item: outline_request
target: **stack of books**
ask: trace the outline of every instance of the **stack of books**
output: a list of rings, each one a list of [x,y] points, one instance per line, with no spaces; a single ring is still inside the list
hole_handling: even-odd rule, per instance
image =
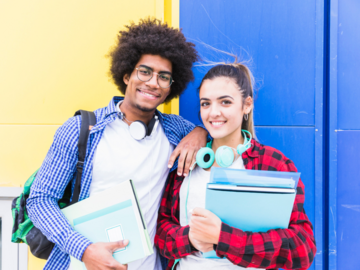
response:
[[[245,231],[258,232],[266,232],[271,229],[284,229],[288,227],[296,193],[297,186],[301,173],[251,170],[244,170],[212,167],[210,181],[207,185],[206,196],[206,208],[215,214],[225,223],[231,226]],[[202,255],[207,258],[218,258],[213,250]]]

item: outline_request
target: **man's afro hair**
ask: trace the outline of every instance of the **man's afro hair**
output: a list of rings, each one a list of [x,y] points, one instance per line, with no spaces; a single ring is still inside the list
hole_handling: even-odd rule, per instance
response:
[[[195,78],[191,69],[194,62],[198,60],[198,55],[195,49],[195,45],[191,42],[187,42],[185,37],[181,31],[170,27],[166,24],[157,19],[149,18],[140,20],[139,24],[132,23],[126,26],[127,30],[119,32],[117,45],[114,50],[110,53],[111,61],[111,66],[110,73],[115,83],[124,95],[126,90],[126,85],[123,80],[125,74],[131,75],[142,55],[147,54],[158,55],[169,60],[172,64],[172,75],[174,82],[171,86],[171,91],[165,101],[167,102],[174,98],[179,96],[185,89],[188,83]]]

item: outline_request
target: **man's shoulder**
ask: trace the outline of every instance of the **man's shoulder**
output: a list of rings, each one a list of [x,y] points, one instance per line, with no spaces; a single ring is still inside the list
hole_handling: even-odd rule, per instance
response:
[[[170,121],[180,121],[184,119],[180,116],[175,114],[170,114],[158,112],[158,113],[160,116],[161,117],[165,120]]]
[[[185,119],[181,116],[174,114],[158,113],[160,114],[160,118],[162,118],[162,120],[163,124],[170,128],[174,128],[177,129],[177,128],[189,125],[193,125],[192,123]]]
[[[66,120],[58,129],[55,135],[55,139],[58,138],[65,139],[63,138],[68,138],[68,139],[79,136],[81,125],[82,120],[81,115],[74,115]],[[96,117],[96,119],[97,123],[103,120],[105,116],[105,111],[106,107],[103,107],[93,111]]]

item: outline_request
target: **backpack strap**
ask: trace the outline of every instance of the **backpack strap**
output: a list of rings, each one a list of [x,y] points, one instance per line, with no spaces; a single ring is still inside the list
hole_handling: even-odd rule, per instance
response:
[[[75,186],[71,203],[69,204],[71,205],[78,202],[81,188],[81,182],[84,163],[86,155],[88,137],[91,129],[96,123],[96,118],[94,112],[91,112],[83,110],[80,110],[75,113],[75,116],[81,115],[81,125],[79,138],[78,143],[78,150],[79,152],[78,161],[76,165],[77,170]]]

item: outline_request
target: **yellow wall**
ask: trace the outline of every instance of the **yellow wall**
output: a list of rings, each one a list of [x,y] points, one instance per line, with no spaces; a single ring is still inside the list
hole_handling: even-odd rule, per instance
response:
[[[112,96],[120,94],[107,75],[109,68],[109,61],[105,56],[115,42],[117,33],[124,25],[150,15],[166,21],[174,27],[179,27],[179,0],[111,0],[99,1],[79,0],[75,1],[67,0],[20,0],[16,1],[0,1],[0,186],[21,186],[31,173],[40,166],[52,141],[53,136],[57,128],[78,109],[93,110],[107,105]],[[178,99],[159,108],[168,113],[179,113]],[[30,255],[28,269],[42,269],[45,262]]]

